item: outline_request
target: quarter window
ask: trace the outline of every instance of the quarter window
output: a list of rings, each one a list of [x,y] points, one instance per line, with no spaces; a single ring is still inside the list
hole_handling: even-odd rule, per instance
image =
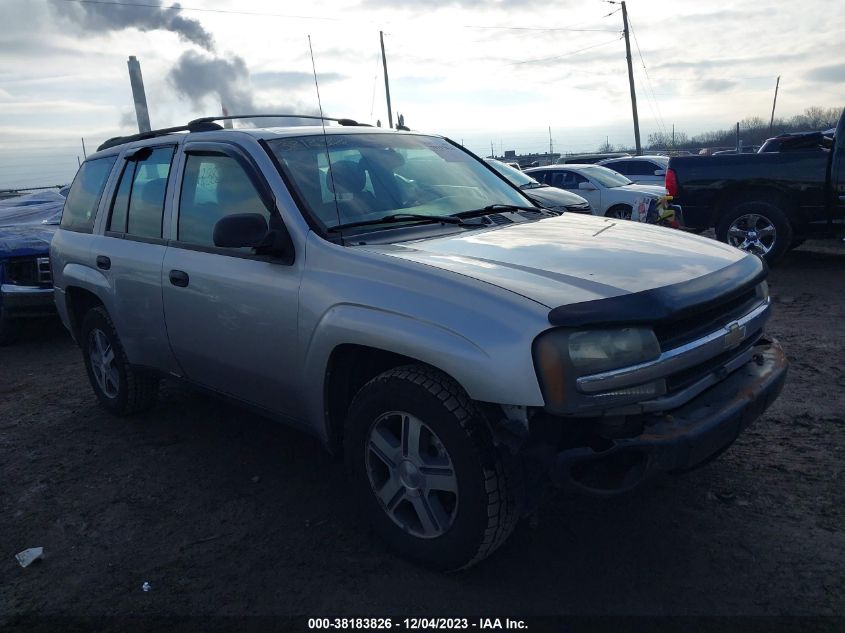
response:
[[[67,197],[62,214],[61,227],[70,230],[90,233],[93,227],[97,208],[107,179],[116,160],[116,156],[102,158],[86,161],[80,168]]]
[[[181,196],[179,205],[178,234],[179,241],[201,246],[214,247],[213,234],[215,223],[228,215],[248,213],[260,213],[270,225],[270,213],[246,173],[236,160],[228,156],[218,155],[188,155],[186,163]],[[251,248],[239,248],[234,250],[251,252]]]

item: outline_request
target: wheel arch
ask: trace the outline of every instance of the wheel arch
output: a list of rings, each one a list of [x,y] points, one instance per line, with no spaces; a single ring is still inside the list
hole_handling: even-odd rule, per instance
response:
[[[97,294],[89,289],[79,286],[73,285],[65,286],[65,294],[67,305],[67,313],[71,328],[71,333],[74,339],[79,343],[82,323],[87,312],[91,309],[100,306],[105,308],[105,304]]]
[[[800,207],[788,190],[773,183],[753,183],[749,185],[737,184],[725,189],[720,195],[716,202],[716,219],[714,224],[718,222],[722,215],[736,206],[743,203],[759,200],[773,204],[779,208],[787,218],[793,227],[801,224],[803,219]]]

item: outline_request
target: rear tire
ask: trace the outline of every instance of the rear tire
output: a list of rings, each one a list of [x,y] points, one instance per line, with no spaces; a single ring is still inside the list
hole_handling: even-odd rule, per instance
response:
[[[82,322],[80,342],[87,373],[93,389],[102,406],[115,415],[126,416],[149,409],[155,402],[158,390],[158,377],[132,367],[129,363],[112,322],[106,310],[102,307],[94,307],[87,312]]]
[[[386,543],[403,557],[432,568],[450,571],[468,567],[487,557],[503,543],[513,530],[520,515],[522,494],[515,459],[494,446],[490,430],[482,414],[461,388],[447,376],[424,365],[409,365],[384,372],[365,385],[356,395],[350,408],[345,434],[345,453],[355,493],[373,528]]]
[[[762,197],[740,202],[723,213],[715,227],[717,239],[757,255],[766,260],[768,264],[773,264],[787,252],[793,239],[793,229],[787,217],[776,200]]]

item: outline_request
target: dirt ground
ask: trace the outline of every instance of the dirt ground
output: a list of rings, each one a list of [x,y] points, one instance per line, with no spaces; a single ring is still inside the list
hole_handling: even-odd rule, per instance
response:
[[[95,615],[134,614],[434,615],[629,614],[668,615],[845,615],[845,300],[845,246],[809,244],[791,253],[769,278],[776,311],[768,331],[781,341],[792,363],[789,378],[781,399],[726,454],[697,472],[666,478],[629,496],[606,499],[560,496],[543,508],[536,525],[522,524],[507,544],[488,561],[458,575],[442,575],[410,565],[384,551],[348,497],[344,471],[310,438],[179,386],[165,385],[157,407],[131,421],[112,418],[99,407],[87,381],[79,351],[59,325],[38,328],[12,347],[0,349],[0,619],[25,613]],[[14,559],[15,552],[35,545],[46,548],[44,559],[23,570]]]

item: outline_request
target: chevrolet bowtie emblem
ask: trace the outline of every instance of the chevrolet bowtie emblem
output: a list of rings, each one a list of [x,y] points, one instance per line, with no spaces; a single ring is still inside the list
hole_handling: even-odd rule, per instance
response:
[[[726,326],[727,332],[724,338],[724,345],[727,350],[738,345],[745,337],[746,330],[745,326],[740,326],[738,322],[734,322]]]

